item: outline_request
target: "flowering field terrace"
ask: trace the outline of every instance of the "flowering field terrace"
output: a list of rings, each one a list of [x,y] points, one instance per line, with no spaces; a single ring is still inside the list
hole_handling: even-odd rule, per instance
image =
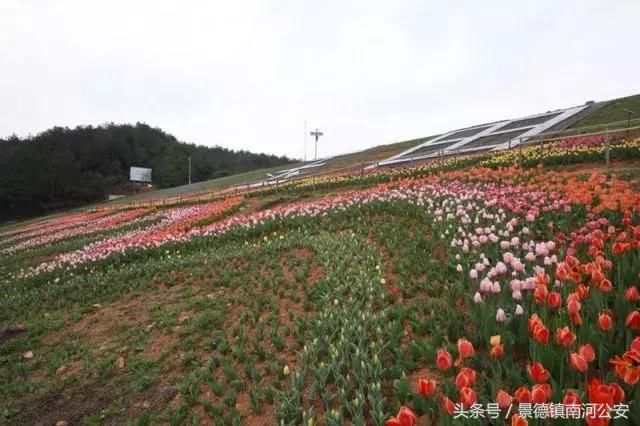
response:
[[[29,330],[0,343],[0,413],[4,421],[18,423],[92,422],[152,424],[438,424],[640,424],[640,195],[633,184],[612,173],[509,168],[478,167],[456,170],[460,163],[447,163],[435,174],[389,173],[392,182],[308,200],[262,192],[250,196],[261,203],[237,212],[243,198],[153,211],[133,220],[156,219],[150,224],[94,242],[78,250],[60,252],[26,270],[0,269],[0,322],[6,325],[24,323]],[[39,237],[37,227],[32,227],[22,241]],[[57,234],[82,225],[66,226],[63,218]],[[97,223],[124,213],[94,218]],[[100,396],[87,402],[87,391]],[[42,225],[55,230],[56,221]],[[616,145],[629,150],[632,142]]]

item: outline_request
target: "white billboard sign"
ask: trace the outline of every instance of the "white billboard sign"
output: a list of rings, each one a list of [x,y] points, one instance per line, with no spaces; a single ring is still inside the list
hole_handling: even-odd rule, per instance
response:
[[[136,182],[151,182],[152,169],[148,168],[134,167],[130,167],[130,180]]]

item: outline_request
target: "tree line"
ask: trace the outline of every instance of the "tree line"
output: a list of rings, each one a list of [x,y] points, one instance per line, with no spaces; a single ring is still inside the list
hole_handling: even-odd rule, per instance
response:
[[[188,183],[188,156],[192,157],[192,181],[197,182],[262,168],[278,166],[292,162],[290,158],[225,149],[219,146],[210,147],[180,142],[172,135],[143,123],[131,124],[111,124],[100,126],[79,126],[75,128],[55,127],[33,136],[22,138],[14,136],[0,140],[0,221],[30,216],[72,207],[105,199],[110,190],[128,183],[130,166],[153,168],[153,184],[162,187],[170,187]]]

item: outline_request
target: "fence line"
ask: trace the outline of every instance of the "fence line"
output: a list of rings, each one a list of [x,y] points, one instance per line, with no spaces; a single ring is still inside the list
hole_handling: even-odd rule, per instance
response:
[[[305,179],[316,179],[320,177],[333,176],[339,177],[354,172],[363,177],[368,166],[376,166],[381,160],[358,163],[343,167],[326,170],[318,170],[284,179],[277,179],[270,181],[265,179],[250,181],[211,191],[193,193],[186,196],[182,195],[127,203],[118,203],[111,206],[106,206],[91,208],[88,212],[122,210],[137,208],[153,208],[161,206],[175,206],[187,203],[219,200],[248,193],[254,188],[262,188],[275,186],[276,190],[283,184],[293,183]],[[514,146],[510,143],[508,149],[497,151],[491,151],[496,146],[491,146],[486,150],[481,150],[465,152],[463,147],[457,150],[448,152],[440,149],[435,156],[416,159],[412,157],[405,162],[384,167],[397,168],[411,167],[425,163],[435,161],[444,162],[445,157],[465,155],[486,157],[512,149],[521,149],[531,146],[539,145],[541,149],[547,144],[574,137],[585,137],[603,135],[618,134],[622,132],[640,131],[640,119],[628,120],[559,131],[545,132],[529,137],[524,141],[520,137],[520,143]],[[606,129],[598,131],[583,133],[574,133],[603,127]],[[625,127],[609,128],[619,125],[625,125]],[[555,135],[553,138],[545,136]],[[634,126],[628,125],[634,122]],[[508,142],[519,139],[515,138]]]

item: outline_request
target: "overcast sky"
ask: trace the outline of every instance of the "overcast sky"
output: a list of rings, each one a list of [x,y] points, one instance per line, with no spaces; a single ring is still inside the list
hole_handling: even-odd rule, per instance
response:
[[[86,0],[70,1],[0,0],[0,136],[34,134],[55,125],[67,126],[141,121],[160,127],[186,142],[302,157],[304,149],[304,121],[326,132],[319,145],[319,155],[342,153],[500,119],[517,117],[599,100],[640,93],[640,55],[635,54],[640,0],[514,1],[198,1]]]

